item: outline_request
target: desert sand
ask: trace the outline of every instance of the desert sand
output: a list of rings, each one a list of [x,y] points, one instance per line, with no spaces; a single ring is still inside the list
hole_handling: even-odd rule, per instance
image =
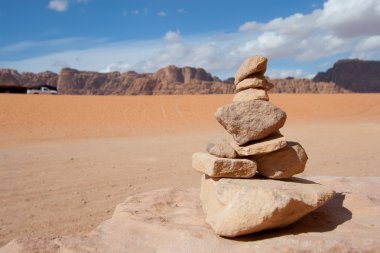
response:
[[[199,188],[200,174],[191,168],[191,156],[193,152],[205,149],[208,142],[219,137],[228,137],[212,115],[219,106],[232,101],[232,95],[174,96],[50,96],[2,94],[0,101],[0,247],[17,237],[24,236],[36,237],[40,236],[83,235],[92,230],[103,221],[110,218],[116,206],[129,196],[150,190],[172,187],[180,189]],[[380,94],[346,94],[316,95],[270,94],[271,102],[280,107],[287,113],[288,117],[285,127],[281,130],[288,139],[301,142],[310,158],[303,176],[378,177],[380,173]]]

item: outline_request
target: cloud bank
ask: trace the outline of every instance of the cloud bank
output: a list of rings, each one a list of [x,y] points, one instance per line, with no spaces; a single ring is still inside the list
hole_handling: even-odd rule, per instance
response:
[[[273,77],[295,76],[300,77],[309,77],[313,74],[299,66],[313,62],[322,62],[333,57],[358,57],[364,59],[380,59],[380,30],[377,26],[380,22],[380,0],[327,0],[321,9],[317,9],[308,14],[296,14],[286,17],[280,17],[265,23],[261,23],[254,20],[248,20],[233,33],[214,33],[185,36],[181,35],[179,30],[169,31],[161,38],[155,40],[110,42],[106,40],[102,42],[94,43],[92,39],[81,39],[82,43],[87,43],[87,49],[77,48],[75,42],[67,42],[69,49],[13,61],[0,61],[0,66],[14,67],[18,69],[33,71],[50,70],[57,71],[64,66],[82,69],[101,71],[126,71],[131,69],[141,72],[152,72],[171,63],[180,66],[188,66],[202,67],[222,77],[232,76],[234,71],[245,58],[256,53],[268,56],[272,62],[290,61],[298,63],[293,66],[275,66],[269,74]],[[52,0],[48,7],[62,12],[68,8],[66,0]],[[9,47],[16,53],[23,50],[22,45],[11,45],[6,48],[0,48],[0,60],[3,54],[10,54]]]

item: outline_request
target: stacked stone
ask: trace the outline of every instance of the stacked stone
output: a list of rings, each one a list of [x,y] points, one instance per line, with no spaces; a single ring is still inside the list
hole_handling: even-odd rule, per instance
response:
[[[207,148],[208,153],[199,152],[192,155],[192,167],[202,173],[201,198],[202,206],[206,214],[206,221],[216,233],[223,236],[232,237],[289,225],[320,206],[333,196],[334,192],[320,185],[311,183],[303,183],[298,179],[288,179],[293,175],[303,172],[308,158],[306,152],[298,142],[288,142],[279,131],[286,121],[286,113],[269,102],[267,91],[274,87],[264,76],[267,65],[267,58],[260,56],[253,56],[246,60],[237,71],[235,77],[236,93],[233,99],[233,103],[220,107],[214,115],[217,120],[233,138],[232,143],[225,140],[209,144]],[[271,180],[273,179],[287,179],[287,181]]]

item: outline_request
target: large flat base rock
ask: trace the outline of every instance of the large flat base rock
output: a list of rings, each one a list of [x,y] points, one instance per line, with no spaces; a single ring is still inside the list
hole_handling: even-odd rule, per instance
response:
[[[271,180],[257,177],[249,179],[213,178],[203,175],[202,177],[200,198],[202,203],[202,207],[206,214],[206,221],[218,235],[229,237],[235,237],[254,233],[271,229],[285,227],[295,222],[324,204],[333,197],[335,193],[331,188],[306,180],[302,180],[294,178],[285,181],[275,180]]]
[[[86,236],[78,237],[42,238],[26,238],[14,240],[0,250],[1,253],[26,252],[180,252],[251,252],[375,252],[379,252],[380,246],[380,177],[347,178],[337,177],[314,177],[306,179],[332,187],[338,192],[332,200],[294,224],[284,228],[254,234],[233,239],[218,237],[205,222],[205,217],[200,204],[198,189],[179,190],[171,189],[164,189],[144,193],[130,197],[123,203],[117,206],[112,218],[99,225],[96,229]]]

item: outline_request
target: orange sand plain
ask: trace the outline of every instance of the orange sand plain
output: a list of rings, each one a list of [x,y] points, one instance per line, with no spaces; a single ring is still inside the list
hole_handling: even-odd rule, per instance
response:
[[[54,236],[72,234],[84,234],[92,230],[102,221],[111,217],[114,207],[128,196],[135,193],[163,187],[187,188],[193,186],[198,187],[200,175],[191,168],[191,153],[203,150],[207,143],[219,137],[229,138],[213,117],[213,113],[218,107],[231,101],[233,95],[171,96],[50,96],[1,94],[0,102],[0,247],[17,236]],[[335,94],[323,95],[271,94],[271,101],[287,112],[288,118],[282,131],[289,140],[299,141],[308,152],[309,162],[303,175],[358,176],[380,176],[380,94]]]

